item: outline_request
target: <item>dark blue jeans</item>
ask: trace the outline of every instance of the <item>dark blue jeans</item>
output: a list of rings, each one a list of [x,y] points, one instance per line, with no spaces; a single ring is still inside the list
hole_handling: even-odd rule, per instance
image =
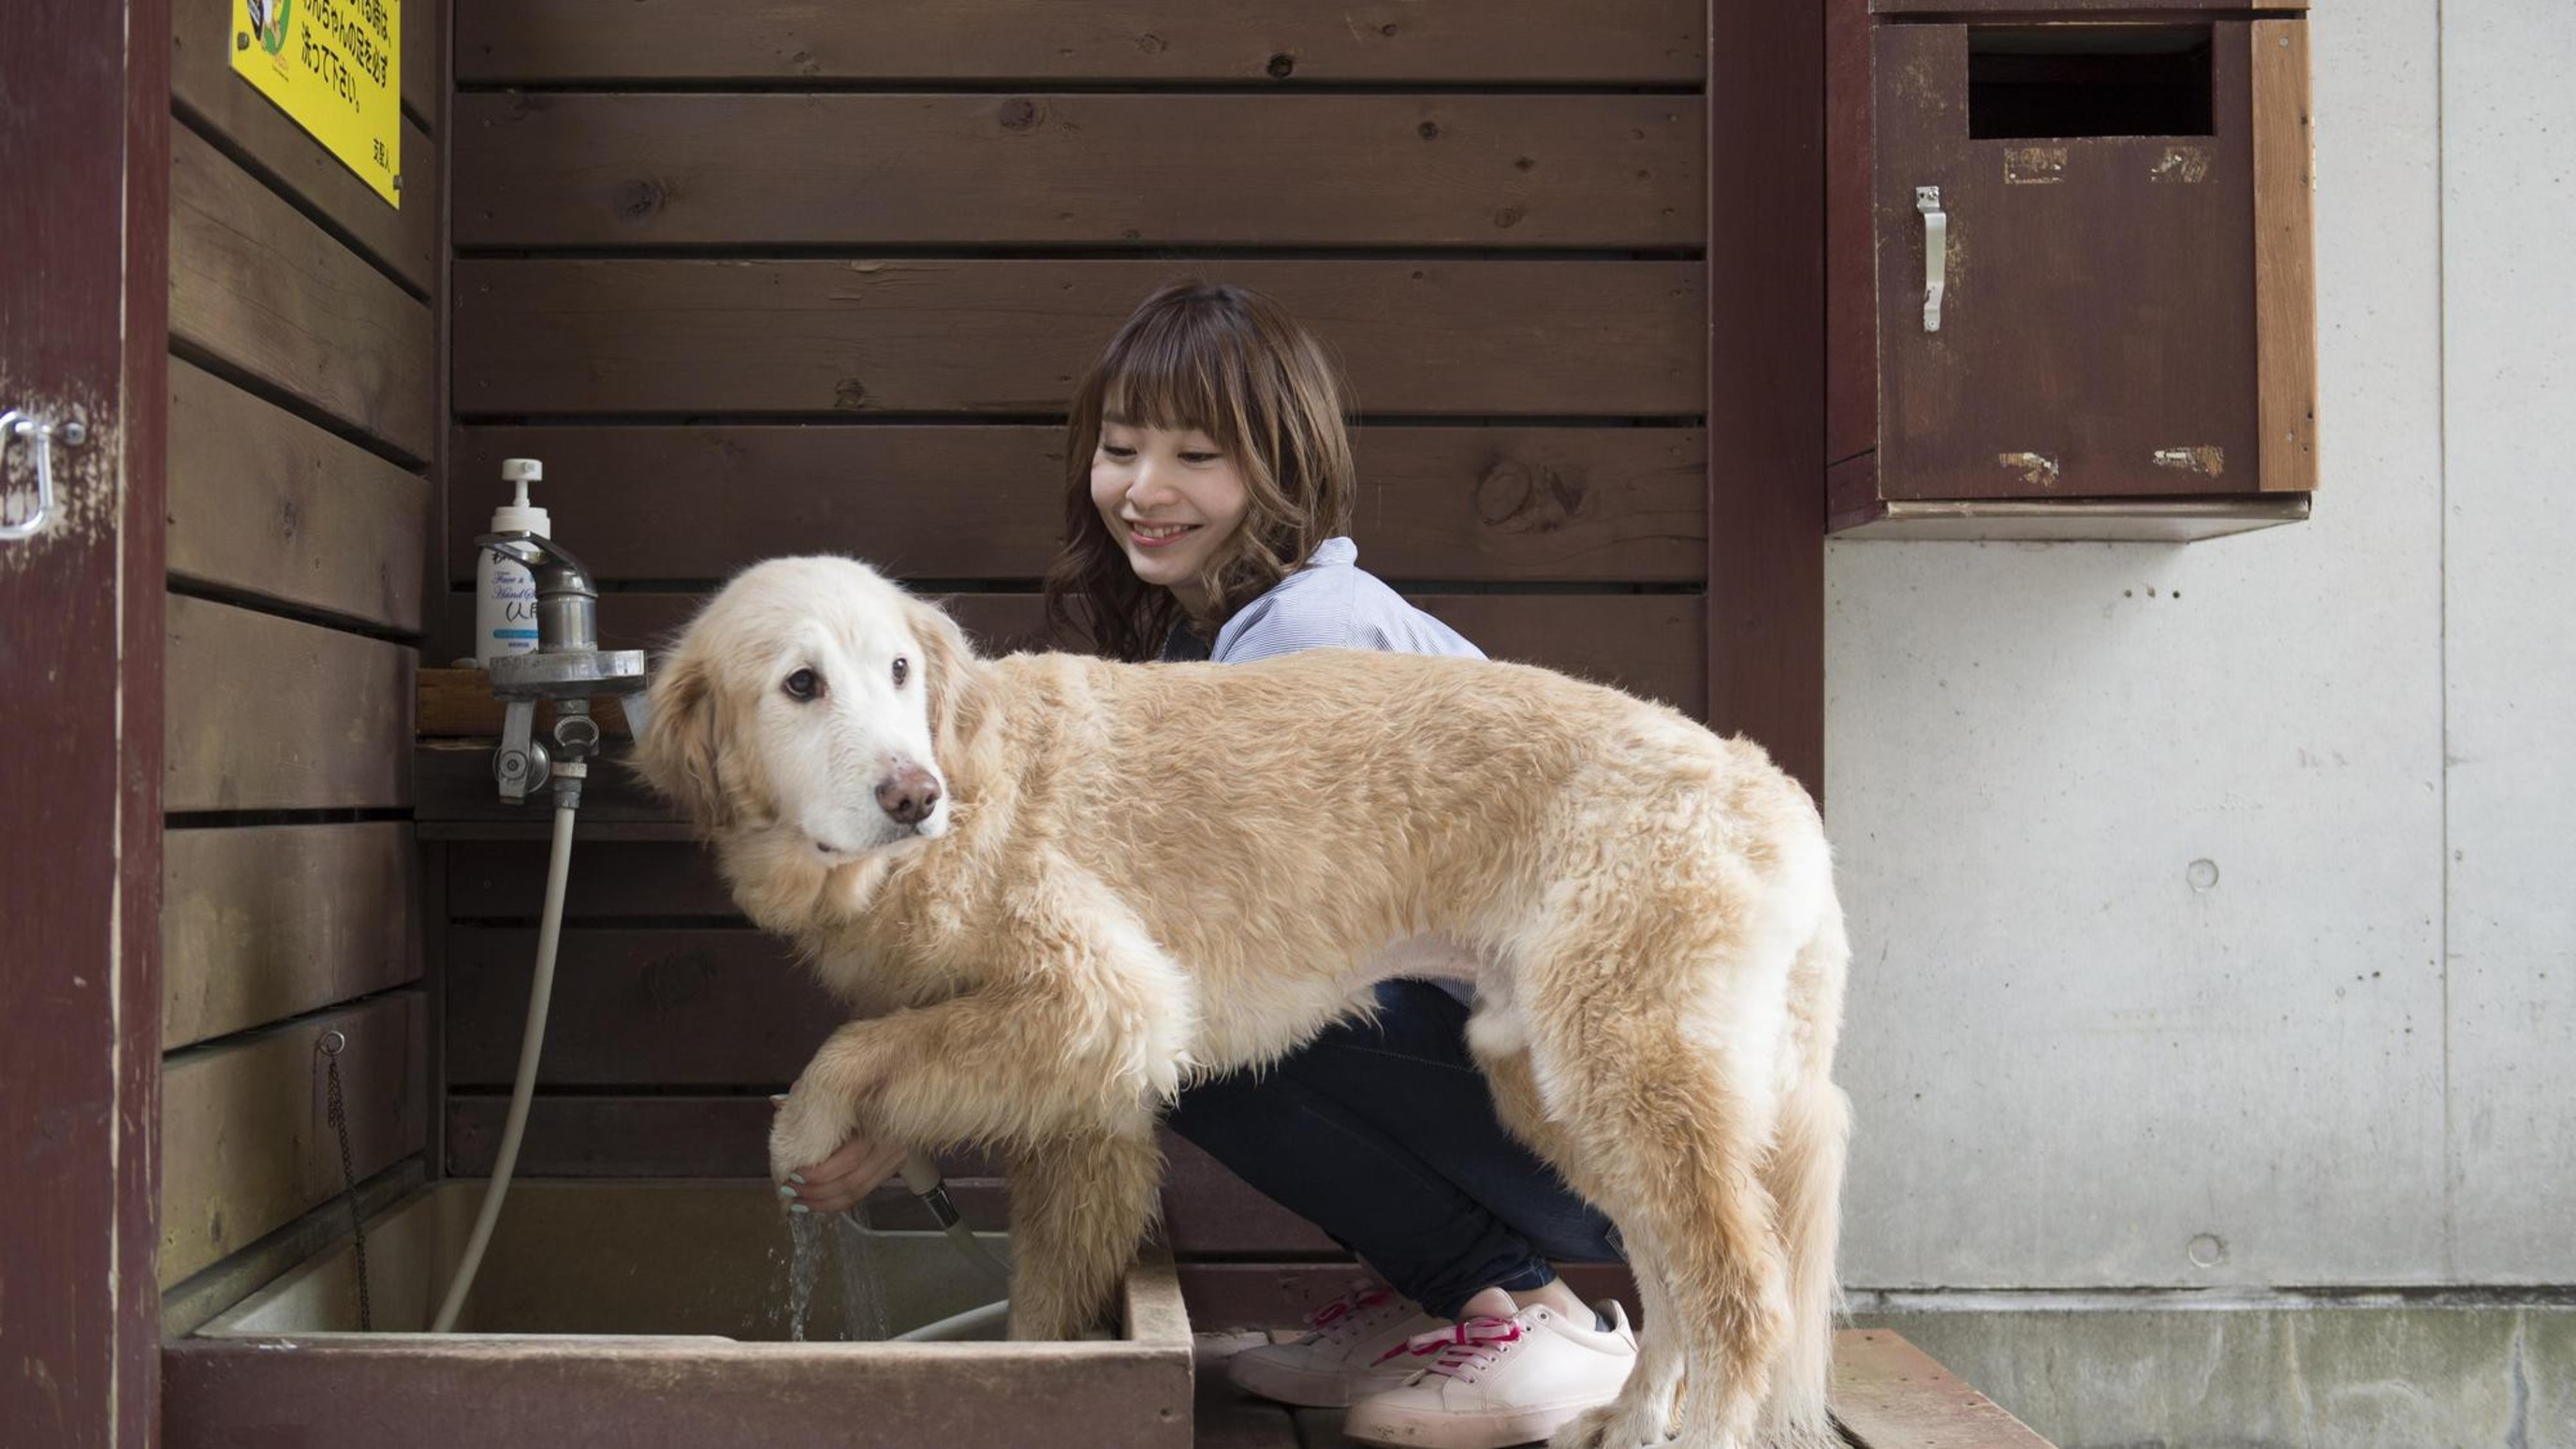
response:
[[[1467,1299],[1489,1286],[1524,1292],[1555,1280],[1549,1261],[1621,1262],[1611,1224],[1502,1127],[1464,1040],[1467,1006],[1433,983],[1401,980],[1380,985],[1376,1021],[1338,1025],[1264,1073],[1233,1073],[1187,1089],[1168,1118],[1171,1127],[1266,1195],[1329,1234],[1432,1315],[1454,1318]]]

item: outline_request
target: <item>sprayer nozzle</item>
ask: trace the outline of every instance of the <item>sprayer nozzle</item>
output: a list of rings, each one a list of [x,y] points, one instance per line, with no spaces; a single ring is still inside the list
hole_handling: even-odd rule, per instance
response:
[[[917,1195],[927,1195],[942,1188],[942,1178],[935,1161],[928,1153],[916,1150],[908,1154],[901,1169],[901,1175],[908,1189]]]
[[[961,1215],[948,1194],[934,1159],[928,1153],[916,1150],[908,1154],[901,1169],[901,1176],[907,1188],[927,1206],[943,1229],[950,1227],[961,1221]]]

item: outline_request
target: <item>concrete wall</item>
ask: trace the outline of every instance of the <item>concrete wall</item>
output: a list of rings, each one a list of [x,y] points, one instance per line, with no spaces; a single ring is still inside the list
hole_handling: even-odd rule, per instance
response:
[[[1871,1325],[1893,1327],[2067,1449],[2452,1449],[2560,1449],[2576,1440],[2576,1309],[2508,1305],[2448,1306],[2296,1303],[2218,1308],[2110,1305],[1876,1313]]]
[[[2141,1290],[2216,1292],[2259,1307],[2284,1290],[2429,1289],[2508,1301],[2576,1282],[2576,600],[2576,342],[2576,5],[2554,0],[2346,0],[2315,15],[2323,484],[2311,523],[2191,546],[1836,543],[1828,556],[1828,802],[1857,949],[1845,1073],[1859,1109],[1845,1276],[1921,1313],[2010,1314],[2015,1303],[2110,1304]],[[2094,1444],[2165,1438],[2148,1409],[2062,1423]],[[1953,1364],[1979,1383],[2027,1382],[1999,1330],[1990,1362]],[[2576,1442],[2565,1426],[2526,1426],[2521,1444]],[[2126,1364],[2093,1397],[2126,1402]],[[2049,1413],[2087,1397],[2062,1378]]]

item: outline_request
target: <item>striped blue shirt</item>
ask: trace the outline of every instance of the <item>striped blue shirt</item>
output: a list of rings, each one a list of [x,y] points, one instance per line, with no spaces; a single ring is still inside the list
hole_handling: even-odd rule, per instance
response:
[[[1347,537],[1331,537],[1319,545],[1307,563],[1226,619],[1212,645],[1183,626],[1174,628],[1160,656],[1166,662],[1242,663],[1318,647],[1343,647],[1416,654],[1484,658],[1481,650],[1439,620],[1413,607],[1392,588],[1357,566],[1357,546]]]
[[[1182,625],[1172,630],[1160,657],[1165,662],[1243,663],[1313,648],[1342,647],[1417,654],[1485,658],[1480,649],[1441,621],[1413,607],[1395,590],[1357,566],[1358,549],[1352,539],[1333,536],[1319,545],[1307,563],[1232,615],[1220,628],[1212,646]],[[1457,999],[1472,1005],[1475,991],[1471,982],[1442,979],[1435,983]]]

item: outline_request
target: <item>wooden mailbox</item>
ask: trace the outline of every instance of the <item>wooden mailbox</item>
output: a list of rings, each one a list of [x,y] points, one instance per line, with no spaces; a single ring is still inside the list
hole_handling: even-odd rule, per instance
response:
[[[1830,487],[1833,529],[1862,536],[2193,538],[2304,518],[2316,479],[2316,379],[2306,21],[2212,17],[2207,11],[2018,10],[1987,20],[1956,0],[1918,19],[1907,0],[1880,0],[1867,32],[1870,159],[1866,215],[1875,277],[1871,359],[1834,358],[1836,368],[1874,371],[1876,420],[1866,453],[1841,458]]]

